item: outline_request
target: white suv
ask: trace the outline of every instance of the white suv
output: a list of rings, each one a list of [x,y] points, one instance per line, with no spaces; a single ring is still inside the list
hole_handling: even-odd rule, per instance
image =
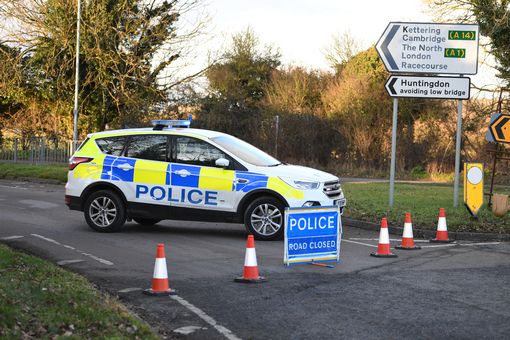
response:
[[[90,134],[70,160],[65,200],[70,209],[84,211],[86,221],[94,230],[108,232],[119,230],[128,218],[147,226],[166,219],[244,223],[248,231],[258,239],[267,240],[283,236],[284,212],[286,207],[332,206],[337,205],[342,210],[346,202],[337,177],[321,171],[306,167],[284,164],[257,148],[233,136],[218,132],[189,128],[190,120],[178,121],[155,121],[155,128],[116,130]]]

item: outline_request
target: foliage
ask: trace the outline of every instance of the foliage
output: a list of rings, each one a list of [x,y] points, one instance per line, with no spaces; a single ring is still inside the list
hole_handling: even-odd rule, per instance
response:
[[[422,229],[435,230],[437,226],[437,215],[440,207],[445,207],[449,231],[462,231],[508,233],[510,229],[510,215],[503,218],[495,217],[485,204],[479,212],[479,220],[473,220],[467,210],[462,204],[456,209],[451,207],[453,196],[453,186],[449,184],[411,184],[397,183],[395,189],[395,204],[392,209],[388,209],[388,183],[343,183],[342,187],[347,198],[348,205],[344,216],[379,223],[382,216],[387,216],[391,224],[402,226],[404,221],[405,212],[411,212],[414,226]],[[509,187],[497,187],[497,191],[508,191]],[[459,199],[462,203],[462,190],[460,190]]]
[[[261,47],[257,37],[251,29],[233,35],[230,48],[225,51],[222,61],[211,66],[206,73],[212,95],[222,99],[232,106],[243,107],[256,105],[265,95],[265,88],[270,81],[272,72],[280,65],[280,54],[270,46]]]
[[[163,1],[98,0],[94,1],[82,1],[82,12],[80,50],[80,126],[84,132],[104,129],[105,125],[115,126],[136,125],[144,115],[166,100],[166,91],[180,81],[167,78],[167,68],[181,55],[175,44],[187,38],[178,35],[177,24],[184,3],[188,6],[196,4],[195,0]],[[22,117],[28,117],[31,124],[37,115],[52,117],[49,121],[41,122],[39,134],[47,134],[49,130],[64,135],[69,135],[74,90],[76,41],[76,1],[50,0],[46,1],[32,0],[0,0],[0,16],[2,20],[12,22],[6,40],[7,46],[13,46],[18,53],[2,53],[7,67],[19,73],[14,75],[2,72],[0,96],[10,99],[15,91],[23,94],[14,99],[21,109],[9,112],[9,122],[13,128],[19,128],[18,133],[25,133],[21,124]]]
[[[436,14],[436,17],[442,21],[447,20],[458,22],[478,23],[480,28],[480,33],[489,39],[488,49],[490,53],[496,60],[498,64],[496,68],[499,72],[499,77],[505,80],[506,84],[510,86],[510,0],[428,0],[429,5]]]
[[[99,292],[84,278],[64,270],[50,263],[35,257],[11,250],[4,245],[0,245],[0,337],[9,339],[50,338],[62,337],[67,338],[101,338],[152,339],[156,338],[147,324],[134,317],[115,299]]]
[[[347,62],[360,52],[362,51],[360,42],[355,39],[349,31],[347,31],[342,34],[334,36],[331,45],[327,47],[325,53],[325,57],[330,66],[334,69],[336,74],[340,74],[344,67]]]
[[[0,178],[15,179],[19,179],[32,178],[46,180],[53,180],[61,183],[65,183],[67,179],[68,169],[68,165],[50,165],[46,164],[42,165],[35,165],[19,163],[0,163]]]

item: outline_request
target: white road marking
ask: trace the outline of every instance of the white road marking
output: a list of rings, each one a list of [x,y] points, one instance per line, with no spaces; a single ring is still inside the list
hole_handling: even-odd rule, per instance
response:
[[[206,329],[208,328],[197,326],[185,326],[173,330],[173,332],[180,334],[187,335],[188,335],[198,330]]]
[[[502,243],[500,242],[479,242],[477,243],[453,243],[436,245],[422,246],[422,248],[433,248],[438,247],[457,246],[472,246],[491,245],[497,245]]]
[[[490,242],[468,243],[457,243],[453,242],[455,243],[442,244],[430,245],[421,245],[422,248],[438,248],[442,247],[463,246],[467,246],[488,245],[497,245],[502,243],[500,242]],[[342,242],[346,242],[351,243],[377,248],[379,246],[366,243],[355,241],[352,240],[363,240],[363,238],[351,238],[349,239],[343,239]],[[415,242],[428,242],[430,241],[424,240],[415,240]],[[367,239],[364,240],[379,240],[377,239],[371,239]]]
[[[13,236],[9,236],[0,238],[0,240],[13,240],[22,238],[25,236],[14,235]]]
[[[31,208],[44,209],[48,209],[58,207],[58,205],[57,204],[44,201],[36,200],[21,200],[18,202],[27,205]]]
[[[62,246],[68,249],[73,250],[77,252],[82,255],[89,257],[103,264],[108,265],[114,265],[114,263],[110,261],[103,259],[92,254],[81,251],[71,246],[66,245],[54,240],[50,238],[45,237],[41,235],[35,234],[30,234],[33,236],[57,245]]]
[[[377,241],[380,239],[376,238],[349,238],[349,240],[366,241]],[[424,240],[414,239],[414,242],[429,242],[429,240]],[[391,242],[396,242],[401,241],[401,239],[390,239]]]
[[[142,289],[143,288],[138,288],[132,287],[134,288],[126,288],[118,291],[118,293],[127,293],[137,291],[141,291]]]
[[[0,185],[0,187],[15,189],[23,190],[27,190],[29,189],[24,187],[14,186]]]
[[[203,320],[207,323],[213,327],[221,334],[230,340],[240,340],[240,338],[235,335],[232,331],[223,326],[218,324],[215,320],[200,309],[179,296],[175,295],[172,295],[169,297],[178,302],[185,307],[194,313]]]
[[[374,247],[376,248],[379,246],[375,245],[369,244],[355,241],[343,239],[341,242],[345,242],[357,244],[366,246],[370,247]]]
[[[82,252],[78,250],[77,251],[77,252],[83,255],[91,258],[103,264],[108,265],[114,265],[114,263],[110,261],[103,259],[88,253]]]
[[[47,238],[41,235],[35,234],[30,234],[33,236],[37,238],[39,238],[48,242],[58,245],[63,245],[57,241],[53,240],[54,239]]]
[[[63,266],[69,264],[84,262],[84,260],[80,259],[72,259],[70,260],[62,260],[57,262],[57,265]]]

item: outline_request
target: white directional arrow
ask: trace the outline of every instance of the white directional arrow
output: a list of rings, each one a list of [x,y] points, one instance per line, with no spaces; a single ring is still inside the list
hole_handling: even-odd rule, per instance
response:
[[[396,22],[390,22],[376,45],[377,50],[386,68],[391,72],[441,74],[477,74],[479,25]]]

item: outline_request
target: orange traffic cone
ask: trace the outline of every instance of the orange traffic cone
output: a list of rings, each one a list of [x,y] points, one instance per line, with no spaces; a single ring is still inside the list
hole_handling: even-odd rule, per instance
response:
[[[164,248],[164,244],[157,244],[157,249],[153,276],[152,283],[152,288],[144,290],[144,293],[150,295],[169,295],[174,294],[177,292],[169,287],[167,269],[165,253]]]
[[[415,245],[414,240],[412,226],[411,218],[411,214],[408,212],[406,212],[403,232],[402,241],[400,245],[395,246],[396,249],[413,250],[421,249],[421,247]]]
[[[251,283],[256,283],[268,281],[265,278],[260,276],[258,268],[256,255],[255,244],[253,235],[248,235],[245,257],[245,260],[243,272],[243,276],[235,278],[234,282]]]
[[[450,240],[448,236],[447,226],[444,208],[440,208],[439,215],[438,224],[437,226],[436,237],[435,239],[431,239],[430,242],[437,243],[450,243],[454,242],[454,240]]]
[[[391,254],[390,247],[389,236],[387,220],[386,218],[382,218],[381,223],[380,233],[379,240],[378,249],[376,253],[372,253],[369,255],[376,257],[397,257],[397,255],[392,253]]]

